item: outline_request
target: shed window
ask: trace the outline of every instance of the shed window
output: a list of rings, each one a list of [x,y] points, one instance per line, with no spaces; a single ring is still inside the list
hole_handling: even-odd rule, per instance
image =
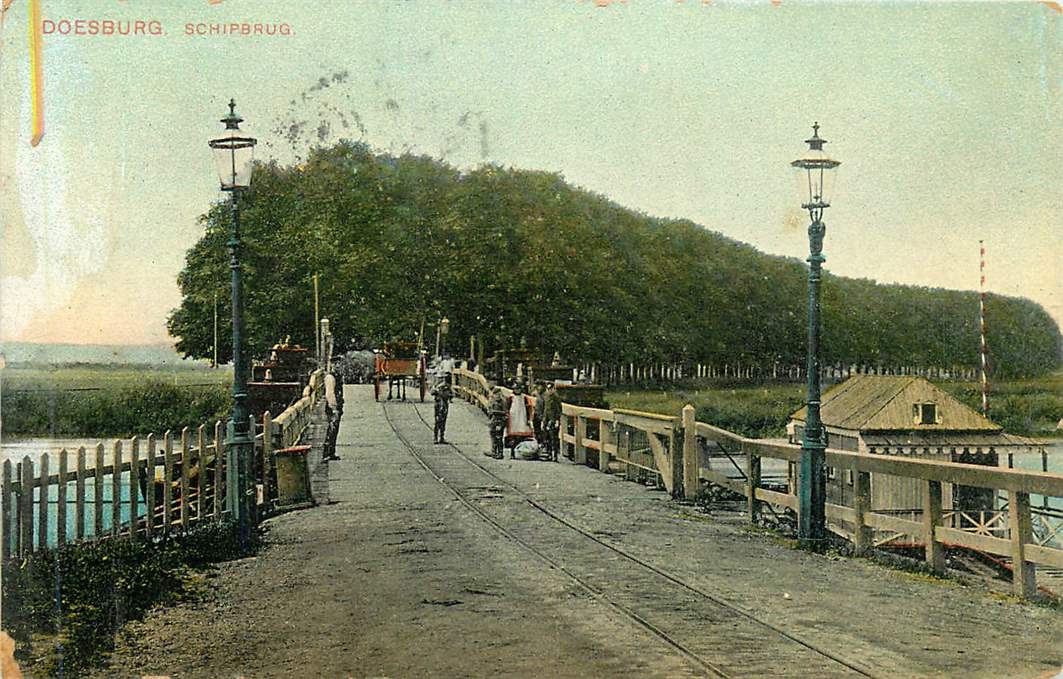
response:
[[[935,403],[921,403],[913,405],[913,418],[916,424],[925,425],[935,424],[939,422],[937,409]]]

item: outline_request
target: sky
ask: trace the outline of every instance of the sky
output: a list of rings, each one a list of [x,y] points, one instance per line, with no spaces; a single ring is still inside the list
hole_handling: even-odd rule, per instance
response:
[[[42,0],[45,136],[32,148],[27,0],[13,0],[0,33],[0,341],[133,344],[167,343],[166,316],[181,302],[176,280],[186,252],[204,232],[197,218],[220,196],[208,145],[231,96],[259,144],[256,157],[296,163],[313,146],[349,137],[381,151],[421,153],[467,169],[483,163],[560,172],[569,182],[654,216],[685,218],[771,254],[804,258],[808,248],[801,188],[788,163],[802,154],[814,120],[841,166],[827,221],[826,267],[837,275],[968,291],[979,287],[979,239],[986,244],[988,291],[1031,298],[1063,324],[1063,162],[1063,13],[1055,3],[861,3],[634,0],[336,0]],[[75,35],[75,18],[99,21],[156,21],[160,35]],[[234,22],[251,24],[250,35],[195,35],[196,31]]]

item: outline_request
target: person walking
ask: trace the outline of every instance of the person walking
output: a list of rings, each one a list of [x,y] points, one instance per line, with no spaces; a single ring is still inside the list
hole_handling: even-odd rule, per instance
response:
[[[542,426],[548,455],[553,461],[558,462],[559,450],[560,419],[562,412],[562,403],[554,383],[550,383],[543,397]]]
[[[494,387],[487,409],[492,446],[490,456],[496,459],[503,459],[504,439],[507,426],[509,407],[508,399],[504,395],[499,387]]]
[[[451,384],[451,376],[448,372],[431,390],[434,400],[435,405],[434,440],[435,444],[443,444],[447,443],[445,439],[445,432],[449,409],[450,402],[453,398],[454,394]]]
[[[542,446],[544,441],[543,430],[543,421],[542,417],[544,402],[545,385],[539,382],[534,389],[533,416],[533,429],[536,442]]]

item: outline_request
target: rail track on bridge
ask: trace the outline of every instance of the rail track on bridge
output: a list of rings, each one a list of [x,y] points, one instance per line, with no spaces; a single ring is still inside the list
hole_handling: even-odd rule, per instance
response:
[[[579,526],[498,475],[451,443],[445,447],[455,455],[428,454],[410,440],[390,412],[414,412],[420,422],[409,422],[433,430],[418,404],[383,405],[384,417],[397,439],[423,469],[445,487],[459,502],[506,539],[518,545],[543,564],[565,576],[593,598],[679,653],[699,671],[716,677],[762,676],[873,677],[869,669],[815,644],[701,588],[679,576],[649,562]],[[493,503],[508,493],[520,502]],[[483,476],[491,480],[492,486],[482,486]],[[483,501],[496,510],[484,509]]]

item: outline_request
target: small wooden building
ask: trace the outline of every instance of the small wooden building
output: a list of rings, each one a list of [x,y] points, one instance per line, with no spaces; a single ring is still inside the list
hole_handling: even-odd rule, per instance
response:
[[[827,432],[828,447],[843,450],[993,466],[998,466],[1001,456],[1007,453],[1042,449],[1043,444],[1035,440],[1005,433],[1002,428],[923,378],[906,376],[855,375],[827,390],[821,399],[821,419]],[[892,513],[921,513],[922,489],[918,480],[879,474],[871,474],[871,510]],[[963,511],[994,510],[996,500],[991,490],[947,484],[943,485],[943,507]],[[828,468],[827,501],[852,507],[853,481],[850,471]],[[803,407],[791,415],[788,432],[791,442],[800,444],[807,410]]]

